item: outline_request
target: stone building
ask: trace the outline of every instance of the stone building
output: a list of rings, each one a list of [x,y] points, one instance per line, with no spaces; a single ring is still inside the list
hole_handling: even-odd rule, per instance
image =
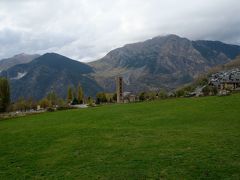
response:
[[[235,90],[240,88],[240,70],[238,69],[231,69],[233,70],[219,72],[215,74],[213,74],[210,78],[209,85],[215,86],[216,87],[220,90]]]
[[[123,78],[121,77],[117,77],[116,80],[116,89],[117,99],[117,103],[123,103],[124,102],[123,89]]]

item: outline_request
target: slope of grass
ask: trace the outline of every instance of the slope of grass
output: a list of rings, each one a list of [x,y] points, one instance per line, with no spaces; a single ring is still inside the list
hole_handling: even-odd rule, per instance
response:
[[[190,99],[178,99],[121,105],[114,105],[88,109],[57,112],[0,121],[0,179],[27,179],[31,178],[38,179],[206,179],[240,179],[240,95],[233,95],[228,97],[213,97]]]

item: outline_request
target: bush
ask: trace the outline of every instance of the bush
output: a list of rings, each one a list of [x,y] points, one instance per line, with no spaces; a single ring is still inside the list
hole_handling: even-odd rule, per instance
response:
[[[53,108],[49,107],[48,109],[47,107],[47,112],[54,112],[56,110]]]
[[[46,98],[45,98],[43,99],[39,102],[39,103],[41,107],[45,109],[51,107],[52,105],[50,101]]]
[[[176,96],[179,97],[183,97],[185,95],[185,91],[182,89],[176,91]]]
[[[103,92],[99,93],[97,93],[96,98],[96,104],[107,103],[107,98],[105,93]]]
[[[139,95],[139,100],[142,101],[146,100],[146,94],[147,93],[143,92]]]
[[[61,107],[57,107],[58,112],[59,111],[62,111],[72,109],[76,109],[74,107],[68,106],[59,106]]]
[[[202,90],[202,91],[204,95],[204,96],[208,96],[210,93],[210,87],[209,86],[205,86]]]
[[[163,99],[164,99],[168,98],[168,96],[166,92],[164,91],[160,91],[158,94],[158,98]]]
[[[218,94],[218,90],[217,87],[213,86],[215,87],[211,86],[207,86],[205,87],[204,87],[202,91],[205,97],[206,96],[213,95],[217,95]]]

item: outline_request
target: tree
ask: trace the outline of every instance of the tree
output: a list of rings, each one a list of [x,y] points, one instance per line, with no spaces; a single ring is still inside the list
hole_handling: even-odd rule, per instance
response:
[[[139,98],[140,101],[142,101],[146,100],[146,94],[147,93],[144,92],[140,93]]]
[[[176,91],[176,96],[178,97],[182,97],[186,94],[185,93],[184,89],[180,89]]]
[[[205,86],[202,90],[202,91],[204,95],[204,96],[208,96],[210,94],[211,90],[209,86]]]
[[[197,86],[203,86],[208,84],[208,77],[204,75],[203,76],[199,76],[195,81],[194,84]]]
[[[7,109],[10,104],[10,86],[8,80],[5,78],[0,78],[0,112],[6,112]]]
[[[83,101],[84,95],[82,87],[79,85],[78,84],[77,92],[78,90],[77,95],[77,99],[79,104],[83,104]]]
[[[33,101],[35,100],[31,97],[29,98],[28,98],[26,102],[27,102],[29,109],[35,109],[36,110],[37,109],[37,105],[36,101]]]
[[[78,100],[76,99],[78,98],[73,98],[72,103],[71,101],[71,105],[75,105],[79,104]]]
[[[215,86],[211,88],[212,93],[213,95],[217,95],[218,93],[218,88]]]
[[[105,93],[103,92],[99,93],[96,95],[96,104],[105,103],[107,102],[107,98]]]
[[[27,111],[25,110],[30,109],[31,104],[28,102],[22,97],[20,97],[14,104],[14,110],[17,111]]]
[[[91,96],[90,95],[87,99],[87,102],[89,106],[93,106],[93,100]]]
[[[66,100],[65,102],[62,98],[58,98],[58,107],[67,107],[67,105]]]
[[[163,99],[169,98],[168,97],[168,96],[166,92],[167,91],[163,91],[163,90],[158,93],[158,98]]]
[[[77,91],[75,87],[72,88],[72,93],[73,99],[76,98],[77,100]]]
[[[54,91],[50,92],[47,96],[47,98],[51,105],[55,106],[58,105],[58,98],[55,92]]]
[[[205,86],[202,91],[205,97],[206,96],[213,95],[217,95],[218,91],[217,87],[213,86],[215,87],[211,86]]]
[[[155,92],[148,92],[147,95],[148,99],[151,100],[155,100],[156,99],[158,94]]]
[[[52,105],[50,101],[46,98],[45,98],[43,99],[39,102],[39,103],[42,109],[43,108],[45,109],[51,107]]]
[[[71,87],[69,87],[68,90],[67,99],[68,103],[71,103],[73,99],[73,91]]]
[[[114,93],[113,97],[113,101],[116,102],[117,100],[117,93]]]
[[[114,94],[112,93],[105,93],[107,100],[108,103],[113,103],[114,100],[113,99]]]

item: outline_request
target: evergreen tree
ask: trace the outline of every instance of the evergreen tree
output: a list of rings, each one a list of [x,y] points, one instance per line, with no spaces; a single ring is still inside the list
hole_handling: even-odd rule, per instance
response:
[[[78,86],[78,94],[77,99],[79,104],[83,104],[83,100],[84,96],[82,87],[79,85]]]
[[[10,103],[10,86],[8,80],[5,78],[0,78],[0,112],[6,112],[7,109]]]
[[[76,105],[80,103],[78,101],[77,98],[74,97],[71,103],[71,105]]]

